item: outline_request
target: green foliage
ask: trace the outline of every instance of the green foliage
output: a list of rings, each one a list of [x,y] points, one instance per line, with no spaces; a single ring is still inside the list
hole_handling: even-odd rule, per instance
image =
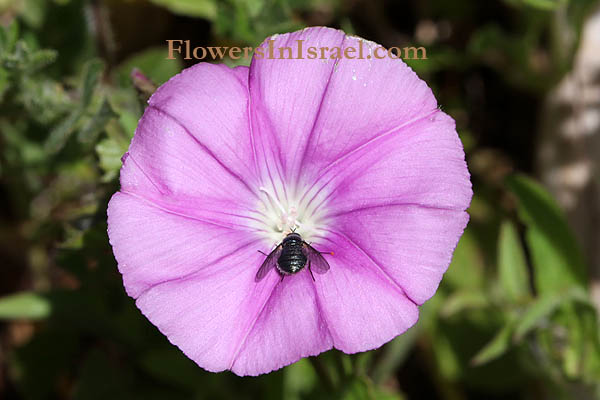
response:
[[[561,6],[568,4],[568,0],[507,0],[508,3],[518,6],[527,6],[543,10],[554,10]]]
[[[211,20],[216,18],[217,14],[217,2],[214,0],[151,0],[152,2],[165,7],[175,13],[189,16],[206,18]]]
[[[517,175],[510,177],[507,183],[511,191],[517,196],[519,204],[518,211],[520,217],[527,227],[526,238],[530,247],[535,274],[536,289],[541,293],[555,292],[559,289],[574,285],[584,287],[586,280],[586,272],[583,260],[575,238],[571,232],[563,215],[558,206],[552,198],[540,185],[525,177]]]
[[[499,238],[498,261],[499,280],[503,291],[510,300],[515,302],[530,297],[530,284],[528,276],[526,257],[517,231],[513,223],[506,221],[501,224]]]
[[[165,57],[168,52],[167,48],[161,47],[145,49],[144,51],[133,55],[120,64],[116,71],[116,77],[123,87],[131,83],[131,75],[134,68],[141,70],[143,74],[155,83],[159,85],[164,83],[170,78],[180,72],[182,67],[180,59],[170,60]]]
[[[503,355],[510,349],[514,328],[514,322],[507,322],[496,334],[490,342],[484,347],[473,357],[472,362],[473,365],[481,365],[489,362]]]
[[[0,298],[0,319],[35,319],[46,318],[50,313],[51,307],[47,299],[34,292],[24,292]]]

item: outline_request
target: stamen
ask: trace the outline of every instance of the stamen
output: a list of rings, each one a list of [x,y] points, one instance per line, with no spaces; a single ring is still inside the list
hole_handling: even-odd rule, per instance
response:
[[[284,208],[277,198],[274,194],[264,187],[260,186],[262,187],[259,187],[259,190],[265,193],[272,204],[274,203],[280,210],[281,212],[285,214],[286,212]]]
[[[269,243],[279,243],[291,232],[296,232],[303,236],[303,240],[310,240],[314,237],[320,235],[323,221],[319,215],[308,210],[302,204],[295,201],[291,202],[286,198],[281,201],[278,195],[278,188],[260,186],[258,190],[266,195],[266,197],[260,196],[262,204],[258,206],[264,217],[261,229],[266,229],[265,236]]]
[[[297,219],[298,217],[298,209],[294,206],[290,206],[288,210],[284,207],[274,194],[273,192],[266,188],[262,186],[258,189],[266,194],[272,206],[279,209],[278,221],[276,223],[277,230],[280,232],[283,232],[288,230],[293,231],[298,227],[302,226]]]

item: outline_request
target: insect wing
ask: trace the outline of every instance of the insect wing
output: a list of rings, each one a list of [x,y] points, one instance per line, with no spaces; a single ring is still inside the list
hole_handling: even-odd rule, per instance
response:
[[[276,266],[277,260],[281,252],[281,243],[268,255],[257,272],[255,277],[255,281],[258,282],[263,279],[266,275],[272,268]]]
[[[308,243],[304,242],[304,252],[311,266],[311,270],[312,270],[320,274],[324,274],[326,272],[330,269],[330,265],[320,252],[315,249]]]

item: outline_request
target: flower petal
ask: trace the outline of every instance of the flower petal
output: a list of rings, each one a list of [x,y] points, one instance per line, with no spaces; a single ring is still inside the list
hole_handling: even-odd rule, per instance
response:
[[[200,151],[211,156],[234,176],[242,177],[247,181],[255,175],[254,151],[248,119],[248,68],[243,66],[232,69],[223,64],[200,63],[187,69],[172,78],[158,89],[149,100],[150,110],[156,110],[172,119],[186,131],[194,142],[193,150]],[[213,168],[205,167],[205,169],[212,172]]]
[[[268,165],[269,170],[278,171],[280,180],[290,182],[294,178],[291,174],[299,168],[304,149],[315,122],[336,61],[332,59],[307,59],[307,46],[302,51],[304,59],[279,58],[279,50],[289,46],[296,53],[298,40],[305,40],[309,46],[340,46],[344,39],[344,32],[324,27],[315,27],[296,32],[277,35],[267,38],[255,53],[250,67],[249,86],[251,101],[251,115],[252,127],[257,138],[259,153],[263,158],[261,165]],[[274,50],[270,56],[269,46]],[[273,176],[276,172],[266,171]],[[260,57],[261,49],[264,57]]]
[[[329,28],[317,27],[269,38],[262,45],[264,54],[268,54],[270,39],[277,58],[280,47],[291,47],[295,58],[298,54],[298,41],[302,40],[302,59],[275,60],[255,57],[252,61],[249,86],[252,99],[253,125],[258,136],[277,150],[277,156],[272,159],[280,162],[284,177],[291,182],[301,181],[310,184],[323,168],[353,150],[382,134],[401,128],[414,121],[425,117],[437,109],[437,102],[427,85],[401,60],[387,58],[375,59],[376,44]],[[354,49],[353,58],[330,59],[338,47],[344,56],[350,47]],[[316,48],[318,59],[310,59],[310,47]],[[328,48],[322,52],[326,59],[321,59],[321,48]],[[358,59],[360,51],[364,59]]]
[[[467,212],[456,210],[444,210],[413,205],[390,205],[392,206],[369,207],[338,215],[331,223],[335,232],[343,232],[343,236],[361,250],[370,261],[366,266],[371,269],[379,269],[385,273],[395,285],[401,288],[411,300],[420,305],[430,298],[436,291],[444,273],[450,264],[453,252],[469,218]],[[335,249],[336,256],[342,251]]]
[[[315,282],[322,311],[336,348],[348,353],[353,353],[377,348],[414,325],[418,318],[418,308],[393,281],[384,270],[380,269],[359,246],[342,234],[331,232],[321,246],[335,248],[334,256],[326,256],[331,267],[327,273],[315,276]]]
[[[163,197],[195,197],[201,199],[251,199],[256,196],[244,178],[235,172],[219,158],[204,148],[186,128],[170,116],[157,109],[148,108],[140,121],[126,157],[124,157],[124,165],[121,172],[121,190],[133,192],[143,196],[148,195],[159,195]]]
[[[393,132],[347,154],[323,170],[321,177],[305,197],[310,204],[311,209],[325,208],[329,214],[340,214],[367,207],[402,204],[413,204],[436,208],[462,211],[468,208],[472,195],[470,177],[465,161],[462,145],[455,130],[454,121],[440,110],[426,118],[418,121],[397,132]],[[336,207],[328,207],[329,203]]]
[[[256,249],[263,248],[255,235],[249,234],[247,230],[235,229],[227,225],[225,218],[219,223],[204,220],[194,215],[179,214],[163,208],[143,198],[133,194],[117,192],[112,198],[108,207],[108,234],[128,294],[135,298],[153,286],[165,281],[182,278],[201,270],[234,252],[241,247],[256,243],[256,248],[248,250],[252,254],[257,253]]]
[[[332,339],[326,324],[323,318],[311,277],[306,268],[300,272],[292,276],[287,277],[276,286],[267,302],[258,304],[264,304],[258,317],[242,343],[231,369],[238,375],[256,375],[274,370],[297,361],[301,358],[318,354],[332,348]],[[279,280],[280,276],[272,272],[269,278]]]
[[[190,358],[200,366],[212,372],[217,372],[230,369],[237,351],[261,310],[261,305],[267,301],[274,287],[280,281],[276,273],[258,284],[254,280],[256,269],[262,256],[253,248],[245,246],[187,278],[163,282],[144,292],[135,303],[149,320]],[[241,371],[256,374],[267,371],[269,367],[259,363],[253,371]]]

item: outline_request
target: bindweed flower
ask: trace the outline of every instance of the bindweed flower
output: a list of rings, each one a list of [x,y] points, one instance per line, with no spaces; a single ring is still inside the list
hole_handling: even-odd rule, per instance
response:
[[[303,41],[305,53],[309,47],[364,47],[364,59],[275,59],[254,57],[249,68],[201,63],[183,71],[156,90],[138,126],[121,170],[121,189],[112,197],[108,209],[108,233],[126,289],[144,315],[193,361],[209,371],[231,370],[238,375],[259,375],[335,347],[348,354],[376,348],[410,328],[418,320],[418,307],[434,294],[468,220],[467,209],[472,195],[469,175],[453,119],[440,110],[430,89],[402,60],[366,58],[377,45],[337,30],[319,27],[269,38],[275,49]],[[277,268],[272,270],[258,283],[254,277],[268,253],[293,229],[323,254],[331,269],[313,278],[307,268],[282,280]]]

